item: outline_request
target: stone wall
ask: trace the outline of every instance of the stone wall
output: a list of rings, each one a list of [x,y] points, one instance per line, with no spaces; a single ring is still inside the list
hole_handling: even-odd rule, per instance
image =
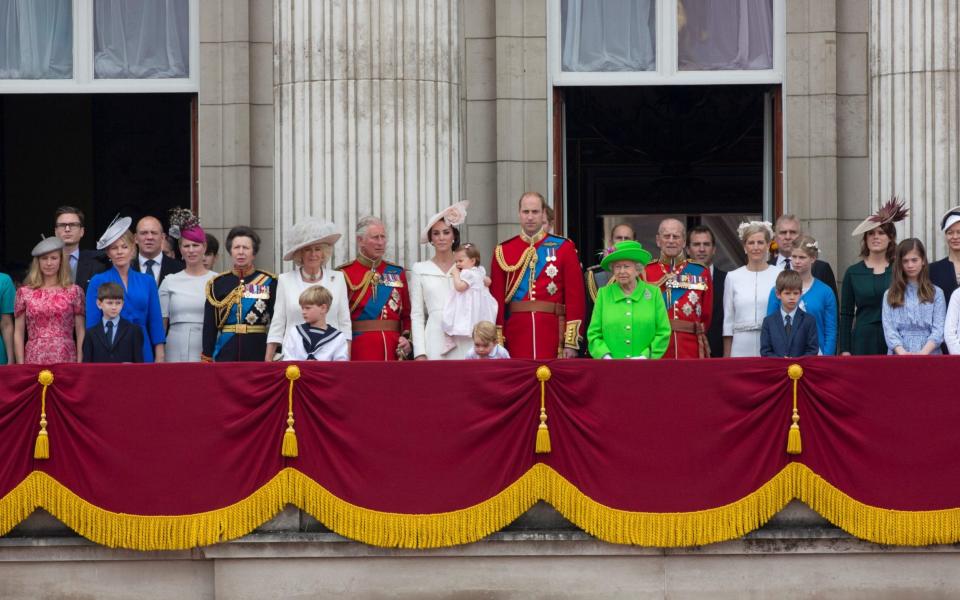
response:
[[[273,4],[272,0],[201,0],[200,5],[200,76],[198,136],[200,192],[199,205],[200,217],[206,229],[223,243],[229,227],[240,224],[251,224],[263,240],[257,263],[268,270],[276,269],[274,245],[273,157],[274,149],[273,104]],[[222,247],[217,268],[222,269],[230,264]]]

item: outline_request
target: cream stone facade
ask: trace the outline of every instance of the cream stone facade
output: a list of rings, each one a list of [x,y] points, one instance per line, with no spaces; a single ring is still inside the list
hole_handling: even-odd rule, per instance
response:
[[[466,235],[485,250],[515,232],[515,201],[522,191],[534,188],[552,197],[555,166],[551,162],[551,79],[548,67],[548,0],[399,0],[395,4],[362,0],[314,3],[303,0],[205,0],[201,4],[199,145],[202,217],[215,233],[223,234],[232,224],[250,222],[265,238],[260,263],[277,268],[284,229],[307,214],[333,219],[345,234],[334,260],[345,260],[354,252],[352,229],[359,217],[373,213],[386,219],[391,237],[390,257],[407,265],[430,254],[416,239],[425,219],[445,204],[464,197],[472,201]],[[914,217],[905,224],[906,233],[932,241],[932,255],[942,256],[944,246],[934,222],[946,207],[958,204],[957,100],[955,51],[958,9],[948,0],[922,2],[923,9],[890,0],[790,0],[785,3],[784,142],[783,211],[798,214],[840,272],[855,259],[859,243],[847,233],[884,198],[895,192],[909,198]]]

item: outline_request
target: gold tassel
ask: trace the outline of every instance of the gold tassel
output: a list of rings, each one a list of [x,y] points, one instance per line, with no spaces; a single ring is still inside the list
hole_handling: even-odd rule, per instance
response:
[[[801,366],[797,364],[793,364],[788,367],[788,375],[793,381],[793,410],[791,419],[792,423],[789,429],[786,453],[793,455],[799,455],[802,451],[802,444],[800,430],[798,423],[800,419],[797,406],[797,392],[798,380],[803,376],[803,370]]]
[[[38,382],[42,385],[40,429],[35,443],[34,454],[34,458],[41,460],[49,459],[50,453],[48,433],[46,429],[48,423],[46,419],[45,407],[47,388],[53,383],[54,377],[51,371],[44,369],[39,373]]]
[[[540,454],[551,453],[551,444],[548,427],[546,423],[547,417],[545,406],[545,382],[549,380],[551,376],[551,371],[546,365],[542,365],[536,369],[536,377],[540,381],[541,391],[541,402],[539,422],[536,438],[535,453]]]
[[[288,402],[288,411],[287,428],[284,433],[282,444],[282,456],[290,458],[298,457],[298,445],[296,435],[294,428],[293,403],[293,397],[294,381],[300,378],[300,369],[295,365],[291,365],[286,368],[285,375],[289,381]]]

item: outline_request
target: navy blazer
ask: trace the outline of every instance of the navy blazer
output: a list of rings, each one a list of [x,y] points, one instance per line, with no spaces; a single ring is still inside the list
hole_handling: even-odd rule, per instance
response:
[[[102,320],[86,330],[83,344],[82,357],[84,363],[121,363],[125,362],[138,363],[143,363],[143,334],[140,327],[121,317],[118,322],[112,345],[108,343]]]
[[[953,264],[947,257],[929,264],[929,275],[933,284],[942,289],[945,300],[948,304],[952,294],[958,288],[956,279],[955,270]]]
[[[707,332],[707,337],[711,352],[711,357],[718,358],[723,358],[723,338],[722,333],[724,316],[723,301],[726,272],[715,266],[712,273],[713,291],[713,303],[711,317],[711,325]]]
[[[86,292],[89,282],[93,276],[106,270],[111,266],[109,261],[105,255],[101,252],[90,250],[80,250],[76,268],[75,283],[79,286]]]
[[[780,310],[768,315],[763,321],[761,333],[761,357],[798,357],[819,354],[819,346],[816,323],[815,319],[798,308],[795,313],[791,333],[789,338],[786,333],[783,321],[783,317]]]

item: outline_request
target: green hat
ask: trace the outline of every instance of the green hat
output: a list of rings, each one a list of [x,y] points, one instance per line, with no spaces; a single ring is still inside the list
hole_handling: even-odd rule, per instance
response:
[[[612,263],[620,261],[629,261],[646,265],[651,261],[652,256],[650,252],[644,249],[640,243],[632,240],[626,240],[616,244],[613,251],[604,257],[601,262],[601,267],[608,272],[611,271],[611,267]]]

